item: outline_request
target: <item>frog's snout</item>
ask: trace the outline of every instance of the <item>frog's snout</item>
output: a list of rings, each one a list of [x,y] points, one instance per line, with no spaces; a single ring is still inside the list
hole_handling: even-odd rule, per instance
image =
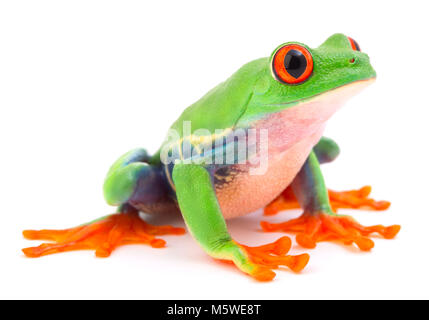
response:
[[[347,57],[346,56],[348,67],[349,65],[348,69],[352,70],[361,76],[362,79],[369,79],[376,78],[376,72],[372,66],[370,62],[369,56],[367,54],[357,51],[352,51],[354,52]]]

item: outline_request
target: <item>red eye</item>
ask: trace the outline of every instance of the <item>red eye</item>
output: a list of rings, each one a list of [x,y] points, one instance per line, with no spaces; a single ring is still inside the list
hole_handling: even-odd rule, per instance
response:
[[[297,84],[302,82],[309,78],[313,70],[313,60],[309,51],[305,48],[296,44],[290,44],[282,47],[275,52],[272,62],[272,68],[274,76],[276,77],[278,81],[289,84]]]
[[[353,39],[350,37],[348,37],[350,44],[353,50],[357,51],[361,51],[359,44]]]

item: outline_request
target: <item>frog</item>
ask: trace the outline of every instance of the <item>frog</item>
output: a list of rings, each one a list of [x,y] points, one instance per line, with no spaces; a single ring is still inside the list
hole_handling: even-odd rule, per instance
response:
[[[160,249],[167,245],[162,235],[183,235],[186,228],[150,224],[144,215],[181,214],[187,230],[204,251],[212,258],[230,263],[245,274],[259,281],[272,281],[276,275],[275,271],[279,267],[300,273],[309,261],[309,253],[289,254],[293,240],[287,234],[294,233],[297,244],[307,249],[314,249],[320,241],[330,241],[342,245],[353,245],[364,251],[372,250],[374,243],[371,237],[375,234],[390,240],[400,231],[400,225],[382,226],[363,226],[350,216],[338,214],[339,208],[385,210],[391,205],[389,201],[376,201],[370,197],[371,187],[342,191],[334,191],[326,187],[321,168],[321,164],[333,162],[341,152],[337,142],[322,135],[327,122],[346,101],[375,81],[376,74],[367,55],[353,38],[337,33],[327,38],[320,46],[313,48],[300,42],[285,42],[275,48],[271,55],[249,62],[186,109],[171,126],[165,139],[158,150],[152,155],[144,148],[133,149],[120,157],[109,169],[103,185],[104,196],[107,203],[117,208],[115,213],[76,227],[60,230],[23,230],[24,237],[31,240],[49,240],[39,246],[22,249],[26,257],[39,257],[55,253],[76,250],[94,250],[97,257],[107,257],[119,246],[129,244],[144,244]],[[249,246],[234,240],[227,228],[226,220],[242,216],[261,209],[267,217],[286,210],[300,208],[303,215],[280,223],[260,222],[261,230],[268,232],[282,232],[286,234],[273,242],[257,246]]]

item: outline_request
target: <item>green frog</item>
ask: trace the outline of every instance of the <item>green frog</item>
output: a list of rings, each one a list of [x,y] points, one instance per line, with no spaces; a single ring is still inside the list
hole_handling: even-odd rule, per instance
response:
[[[355,244],[362,250],[370,250],[375,243],[368,237],[375,232],[386,238],[392,238],[400,231],[400,226],[362,226],[349,216],[336,214],[339,208],[371,208],[377,210],[387,209],[389,202],[369,199],[370,187],[342,192],[328,191],[319,165],[335,160],[339,153],[339,147],[333,140],[322,136],[328,119],[352,96],[375,81],[376,75],[367,54],[363,53],[355,40],[342,34],[334,34],[315,49],[298,42],[282,43],[269,56],[249,62],[185,110],[172,125],[162,146],[152,156],[143,148],[133,149],[122,156],[111,166],[104,183],[104,193],[107,203],[117,207],[117,213],[77,227],[63,230],[26,230],[23,235],[29,239],[46,239],[54,242],[24,249],[25,256],[36,257],[58,252],[82,249],[93,249],[98,257],[107,257],[119,245],[143,243],[156,248],[165,247],[165,241],[157,236],[169,234],[180,235],[186,231],[182,228],[150,225],[139,213],[158,214],[173,212],[181,214],[191,235],[207,254],[214,258],[230,262],[243,272],[260,281],[269,281],[275,277],[274,269],[284,265],[298,273],[309,261],[309,254],[288,255],[292,240],[285,236],[272,243],[254,247],[236,242],[229,234],[225,220],[243,215],[262,208],[267,216],[286,209],[302,207],[303,213],[300,217],[281,223],[260,222],[264,231],[295,232],[298,245],[313,249],[319,241],[334,241],[350,245]]]

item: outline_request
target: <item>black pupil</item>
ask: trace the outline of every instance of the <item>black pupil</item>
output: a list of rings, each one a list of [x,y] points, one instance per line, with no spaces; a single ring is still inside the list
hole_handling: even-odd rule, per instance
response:
[[[305,71],[307,66],[307,61],[305,57],[300,51],[291,49],[293,50],[288,51],[284,59],[284,64],[285,68],[290,75],[296,79],[300,77]]]

